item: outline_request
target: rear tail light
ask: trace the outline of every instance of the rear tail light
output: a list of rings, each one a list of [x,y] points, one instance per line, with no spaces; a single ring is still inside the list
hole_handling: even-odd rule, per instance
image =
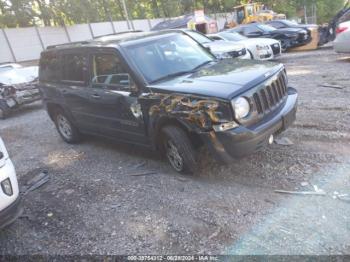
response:
[[[339,27],[337,28],[336,29],[336,34],[339,34],[347,30],[349,28],[347,27]]]

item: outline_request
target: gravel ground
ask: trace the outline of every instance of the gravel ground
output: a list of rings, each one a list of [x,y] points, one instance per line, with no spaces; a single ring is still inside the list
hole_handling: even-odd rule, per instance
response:
[[[290,146],[273,145],[265,150],[227,166],[221,166],[204,154],[202,161],[202,170],[193,176],[182,176],[173,172],[166,162],[160,160],[156,154],[138,147],[125,145],[90,137],[78,145],[68,145],[61,140],[48,116],[39,103],[27,106],[14,114],[11,118],[0,122],[0,133],[6,144],[16,167],[21,188],[42,170],[47,170],[50,178],[49,182],[26,195],[23,200],[24,215],[11,226],[0,232],[0,254],[199,254],[350,254],[350,202],[335,199],[336,194],[350,193],[350,106],[349,102],[350,88],[350,58],[345,55],[335,54],[330,48],[315,51],[285,54],[279,60],[287,66],[290,85],[296,87],[300,96],[297,120],[294,126],[281,135],[295,142]],[[326,191],[327,196],[298,196],[274,193],[275,189],[294,190],[313,190],[313,184]],[[155,174],[140,176],[130,175],[143,170],[155,171]],[[319,86],[324,83],[340,85],[344,89],[337,89]]]

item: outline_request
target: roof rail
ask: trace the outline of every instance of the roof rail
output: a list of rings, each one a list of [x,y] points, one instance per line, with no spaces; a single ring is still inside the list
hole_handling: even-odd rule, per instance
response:
[[[128,30],[130,31],[125,31],[114,33],[103,35],[97,36],[92,39],[96,39],[107,36],[119,35],[128,33],[132,33],[145,32],[142,30]]]
[[[75,41],[77,42],[72,42],[61,44],[47,46],[47,49],[52,49],[57,47],[68,46],[81,45],[91,43],[88,41]]]

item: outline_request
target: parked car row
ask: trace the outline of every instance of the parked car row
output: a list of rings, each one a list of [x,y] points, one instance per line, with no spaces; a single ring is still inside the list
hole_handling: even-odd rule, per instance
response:
[[[307,28],[295,27],[282,27],[276,28],[270,25],[261,23],[252,23],[248,24],[240,25],[226,31],[231,32],[236,32],[250,38],[271,38],[280,41],[282,50],[284,51],[290,48],[305,45],[311,41],[311,37],[310,32]]]
[[[219,32],[215,34],[208,35],[208,37],[214,40],[219,41],[234,42],[238,44],[241,44],[245,46],[251,58],[257,60],[271,60],[276,58],[281,55],[281,46],[279,41],[269,38],[248,38],[235,32],[222,31],[224,32]]]

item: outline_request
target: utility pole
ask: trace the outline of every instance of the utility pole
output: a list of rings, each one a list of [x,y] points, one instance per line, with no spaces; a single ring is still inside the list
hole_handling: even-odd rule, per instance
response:
[[[122,3],[125,15],[127,22],[128,29],[131,29],[130,24],[129,17],[126,4],[125,1],[126,0],[122,0]]]
[[[306,5],[304,2],[304,23],[307,24],[308,23],[307,18],[307,12]]]

